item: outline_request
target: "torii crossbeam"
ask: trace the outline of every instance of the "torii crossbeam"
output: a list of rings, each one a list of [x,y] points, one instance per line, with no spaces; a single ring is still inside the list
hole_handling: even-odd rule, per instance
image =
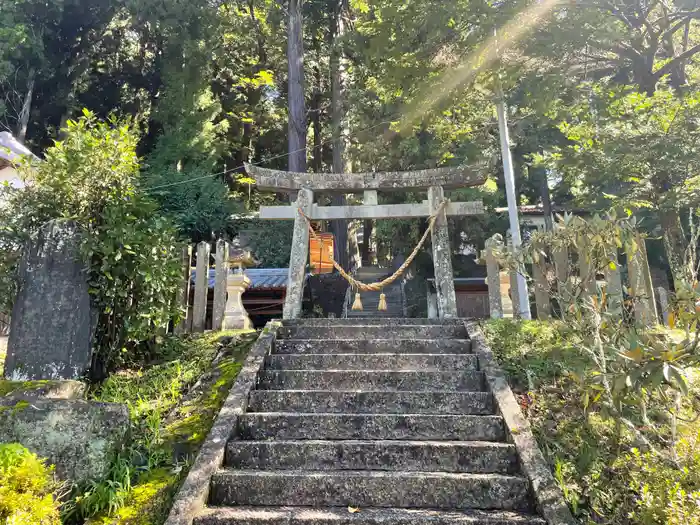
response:
[[[305,269],[308,256],[309,233],[306,221],[299,212],[300,209],[311,220],[376,219],[428,217],[436,213],[444,199],[444,189],[479,185],[485,183],[486,175],[482,165],[476,168],[454,167],[402,172],[356,173],[341,174],[325,173],[303,173],[279,171],[246,164],[246,172],[254,178],[259,190],[296,193],[296,201],[288,206],[261,207],[259,216],[263,219],[295,220],[290,260],[287,291],[283,312],[283,319],[298,318],[301,314]],[[457,317],[450,244],[447,226],[447,216],[455,216],[481,214],[485,211],[481,201],[448,203],[439,213],[432,232],[432,246],[439,315],[442,319]],[[319,206],[314,203],[314,192],[349,193],[364,192],[364,204],[359,206]],[[377,191],[404,191],[427,190],[427,199],[421,203],[382,205],[378,204]]]

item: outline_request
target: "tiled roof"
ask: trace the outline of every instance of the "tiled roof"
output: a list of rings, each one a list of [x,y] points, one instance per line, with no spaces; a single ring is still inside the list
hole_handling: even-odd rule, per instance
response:
[[[288,276],[288,268],[256,268],[245,270],[245,273],[252,281],[250,289],[286,288]]]
[[[245,273],[252,282],[248,289],[263,289],[286,288],[287,284],[288,272],[288,268],[255,268],[251,269],[246,269]],[[208,277],[208,287],[213,289],[215,280],[215,269],[210,269]],[[196,270],[192,268],[191,279],[193,285],[195,281]]]

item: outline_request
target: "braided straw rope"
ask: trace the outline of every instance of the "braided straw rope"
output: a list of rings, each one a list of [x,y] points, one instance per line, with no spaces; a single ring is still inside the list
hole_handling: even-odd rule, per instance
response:
[[[332,259],[333,266],[346,280],[353,288],[359,291],[380,291],[386,286],[391,284],[403,274],[410,265],[425,243],[428,236],[432,231],[437,218],[449,201],[445,198],[439,206],[433,215],[429,216],[429,224],[419,242],[407,259],[392,275],[379,282],[366,284],[356,279],[346,272],[336,261]],[[300,208],[298,210],[301,216],[306,220],[310,233],[314,239],[318,240],[323,243],[311,226],[311,221]]]

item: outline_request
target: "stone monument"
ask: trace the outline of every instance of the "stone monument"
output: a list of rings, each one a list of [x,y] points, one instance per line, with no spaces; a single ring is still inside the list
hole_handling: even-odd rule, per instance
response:
[[[80,378],[90,366],[93,327],[87,277],[87,266],[80,253],[81,236],[75,223],[61,221],[51,221],[42,227],[38,234],[27,243],[20,262],[18,294],[13,308],[5,369],[5,378],[13,380],[72,380]]]

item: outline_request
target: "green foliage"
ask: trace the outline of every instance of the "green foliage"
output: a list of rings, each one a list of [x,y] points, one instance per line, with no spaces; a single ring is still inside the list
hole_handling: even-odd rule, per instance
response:
[[[1,210],[0,251],[3,255],[4,284],[10,284],[22,244],[46,222],[53,219],[74,221],[83,233],[83,250],[89,265],[88,278],[92,303],[99,316],[95,336],[96,357],[93,363],[92,375],[98,378],[130,356],[138,343],[154,336],[157,330],[178,313],[174,299],[181,283],[178,239],[170,221],[158,215],[154,203],[139,192],[138,162],[135,151],[137,136],[130,125],[113,121],[108,123],[100,122],[86,109],[83,119],[68,122],[65,139],[46,151],[45,161],[32,168],[24,167],[24,174],[33,181],[22,189],[4,188],[8,201]],[[6,289],[2,299],[12,302],[14,294]]]
[[[664,399],[658,395],[650,396],[647,407],[651,422],[648,442],[641,441],[633,429],[620,425],[609,415],[601,398],[584,403],[587,386],[576,379],[581,373],[599,374],[598,365],[582,346],[590,334],[581,334],[571,323],[498,320],[485,323],[484,331],[499,362],[506,371],[528,419],[570,507],[581,523],[607,523],[611,525],[628,525],[695,524],[700,512],[697,441],[700,431],[698,411],[692,398],[698,392],[693,383],[691,396],[682,401],[683,421],[676,421],[674,438],[674,422]],[[633,418],[628,408],[626,415]]]
[[[288,267],[291,247],[293,225],[292,221],[239,220],[232,223],[232,229],[245,239],[253,254],[258,266],[270,268],[283,268]]]
[[[193,242],[207,241],[228,236],[232,215],[240,211],[240,204],[234,200],[227,186],[219,179],[202,169],[179,171],[173,169],[156,174],[150,170],[146,175],[146,183],[149,193],[158,203],[161,212],[170,217],[180,233]]]
[[[47,467],[44,462],[20,444],[0,444],[0,520],[8,525],[60,525],[58,505],[51,492],[58,487],[53,479],[53,467]]]

